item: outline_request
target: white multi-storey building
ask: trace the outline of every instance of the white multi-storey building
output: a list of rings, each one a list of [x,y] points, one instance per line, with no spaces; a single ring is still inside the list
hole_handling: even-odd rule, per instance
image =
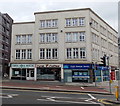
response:
[[[110,71],[114,73],[118,66],[118,36],[116,31],[101,18],[89,8],[83,8],[85,9],[62,10],[58,11],[54,11],[40,12],[34,13],[35,17],[35,22],[31,22],[15,23],[13,24],[12,41],[11,59],[10,78],[12,79],[16,78],[30,80],[58,80],[66,82],[93,82],[96,76],[98,81],[105,81],[109,80],[109,73]],[[101,59],[105,53],[109,58],[109,66],[111,66],[111,70],[107,67],[102,66]],[[96,69],[93,68],[93,62],[96,66]]]

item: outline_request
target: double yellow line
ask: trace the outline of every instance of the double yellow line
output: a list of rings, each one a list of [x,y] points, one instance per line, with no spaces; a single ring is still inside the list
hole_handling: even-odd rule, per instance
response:
[[[104,104],[113,104],[105,101],[108,99],[98,99],[98,102],[100,102]]]

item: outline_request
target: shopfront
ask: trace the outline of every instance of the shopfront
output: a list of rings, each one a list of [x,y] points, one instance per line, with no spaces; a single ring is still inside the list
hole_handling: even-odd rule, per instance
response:
[[[61,64],[36,64],[37,72],[37,80],[49,80],[53,81],[56,80],[61,81]]]
[[[65,64],[63,65],[64,73],[64,82],[90,82],[90,81],[91,77],[90,79],[91,74],[90,76],[91,70],[91,65],[89,64]]]
[[[118,67],[112,66],[111,67],[111,71],[110,76],[111,74],[111,80],[118,80],[119,78],[119,72],[118,74],[119,70],[116,68]]]
[[[95,70],[95,74],[96,82],[98,82],[109,81],[110,77],[110,71],[109,73],[110,69],[107,67],[101,66],[97,66],[97,70]]]
[[[25,80],[35,80],[35,65],[33,64],[11,64],[10,73],[10,79],[14,79]]]

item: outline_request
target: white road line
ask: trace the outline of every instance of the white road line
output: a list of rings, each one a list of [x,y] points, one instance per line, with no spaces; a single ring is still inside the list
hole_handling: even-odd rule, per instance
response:
[[[53,98],[73,98],[71,97],[63,97],[53,96],[55,97],[49,96],[40,96],[42,97]]]
[[[94,97],[90,94],[87,95],[89,96],[93,99],[97,99]]]
[[[70,103],[74,103],[81,104],[79,103],[86,104],[90,104],[85,102],[80,102],[70,101],[66,101],[56,100],[53,102],[60,102],[64,103],[65,102]],[[36,100],[45,101],[52,101],[49,99],[38,99]],[[97,103],[96,102],[96,104],[97,104]]]
[[[56,97],[52,97],[48,98],[45,98],[51,101],[55,101],[56,100],[52,99]]]
[[[82,86],[81,89],[84,89]]]

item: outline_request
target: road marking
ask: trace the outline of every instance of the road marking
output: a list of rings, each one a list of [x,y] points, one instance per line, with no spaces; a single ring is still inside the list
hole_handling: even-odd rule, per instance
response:
[[[89,96],[93,99],[97,99],[94,97],[90,94],[87,95]]]
[[[108,99],[99,99],[98,101],[104,104],[113,104],[108,102],[103,101]]]
[[[4,93],[0,93],[0,98],[13,98],[13,96],[18,96],[18,94],[14,94]]]
[[[54,97],[48,97],[50,98],[45,98],[51,101],[56,101],[52,98],[56,98]]]
[[[56,100],[52,101],[55,102],[60,102],[64,103],[65,102],[70,103],[74,103],[81,104],[79,103],[85,104],[89,104],[91,103],[81,102],[70,101],[66,101]],[[51,99],[38,99],[36,100],[47,101],[51,101]],[[96,104],[98,104],[97,102]]]
[[[82,86],[81,89],[84,89]]]
[[[84,93],[80,92],[82,93],[70,92],[57,91],[41,91],[29,90],[23,90],[11,89],[3,89],[1,90],[6,90],[17,91],[24,92],[22,91],[31,92],[44,92],[57,93],[70,94],[82,94],[86,95],[88,93]]]

